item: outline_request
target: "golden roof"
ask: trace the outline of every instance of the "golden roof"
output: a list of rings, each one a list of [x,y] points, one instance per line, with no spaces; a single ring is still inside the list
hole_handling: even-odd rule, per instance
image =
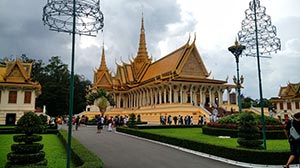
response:
[[[278,96],[282,98],[300,98],[300,82],[298,83],[288,83],[288,85],[286,86],[281,87],[279,91],[279,95]]]
[[[19,87],[35,88],[39,90],[40,92],[41,87],[39,83],[37,82],[33,82],[31,79],[32,63],[24,63],[20,62],[17,58],[17,60],[13,62],[6,62],[6,64],[0,66],[0,84],[1,86],[12,87]]]
[[[179,48],[162,58],[152,63],[152,60],[148,56],[146,45],[145,35],[144,28],[144,21],[142,17],[139,47],[137,55],[134,60],[129,63],[124,63],[124,61],[122,65],[117,64],[116,74],[115,74],[110,83],[113,85],[111,87],[118,90],[126,90],[137,86],[142,85],[156,81],[169,81],[192,82],[222,85],[227,83],[227,81],[211,79],[209,78],[209,74],[199,53],[195,44],[196,38],[195,36],[193,43],[189,45],[190,39],[183,46]],[[100,86],[104,84],[95,81],[99,74],[109,73],[102,69],[103,70],[98,70],[97,75],[95,72],[94,78],[95,85]],[[103,67],[103,59],[104,55],[102,58],[101,67]]]

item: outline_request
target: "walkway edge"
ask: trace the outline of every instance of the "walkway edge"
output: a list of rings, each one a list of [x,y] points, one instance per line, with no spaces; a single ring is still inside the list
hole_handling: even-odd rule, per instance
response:
[[[114,132],[118,134],[135,138],[142,140],[147,141],[158,144],[162,145],[179,150],[185,152],[193,154],[199,156],[215,160],[226,163],[231,164],[237,166],[248,168],[281,168],[284,166],[282,165],[268,165],[254,164],[242,162],[232,160],[208,154],[192,150],[165,143],[144,138],[128,134],[115,131]],[[298,168],[300,165],[290,165],[291,168],[296,167]]]

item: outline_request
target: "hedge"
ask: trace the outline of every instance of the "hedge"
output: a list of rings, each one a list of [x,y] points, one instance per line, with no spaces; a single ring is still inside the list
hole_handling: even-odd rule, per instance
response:
[[[103,168],[103,163],[101,159],[82,145],[79,141],[74,138],[72,138],[71,150],[72,160],[77,168]],[[59,130],[59,137],[64,145],[66,146],[68,137],[67,132],[64,130]]]
[[[242,148],[236,149],[238,148],[233,148],[221,146],[214,145],[202,142],[198,142],[190,140],[182,139],[155,134],[143,132],[136,129],[121,127],[117,127],[117,131],[137,136],[157,141],[177,146],[209,154],[216,156],[242,162],[257,164],[284,165],[288,158],[290,153],[286,151],[269,151],[249,149]]]
[[[218,136],[220,135],[225,136],[229,136],[234,138],[238,137],[238,131],[239,130],[235,129],[219,128],[215,127],[205,126],[202,128],[203,134]],[[279,130],[266,130],[266,137],[269,139],[286,139],[286,136],[283,129]],[[260,133],[262,137],[262,132],[260,132]]]

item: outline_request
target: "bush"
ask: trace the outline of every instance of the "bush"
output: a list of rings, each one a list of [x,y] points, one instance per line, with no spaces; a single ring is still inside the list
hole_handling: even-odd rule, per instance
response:
[[[9,162],[20,165],[25,164],[30,164],[42,161],[43,159],[44,161],[45,153],[46,152],[40,151],[37,153],[21,154],[13,152],[11,152],[7,155],[7,159],[11,161]]]
[[[13,152],[22,154],[27,153],[36,153],[43,149],[43,144],[38,143],[34,143],[32,144],[15,144],[11,145],[11,149]]]
[[[137,136],[157,141],[166,143],[185,148],[221,157],[237,161],[258,164],[268,164],[272,163],[274,165],[283,165],[289,156],[289,152],[283,152],[279,151],[273,152],[269,152],[262,150],[257,150],[241,148],[237,149],[238,148],[232,148],[214,145],[203,142],[198,142],[190,140],[176,138],[155,134],[140,131],[140,130],[136,129],[121,127],[116,127],[117,131]]]
[[[46,127],[42,121],[42,119],[34,113],[32,112],[28,112],[23,115],[19,120],[16,127],[16,131],[24,133],[26,135],[16,135],[13,137],[14,141],[20,143],[11,145],[11,150],[13,151],[7,154],[7,158],[10,162],[7,162],[5,167],[8,168],[19,165],[26,166],[34,167],[36,165],[44,164],[45,167],[47,164],[47,160],[45,160],[45,152],[41,151],[43,147],[43,145],[38,143],[34,143],[32,142],[37,142],[42,140],[42,136],[36,135],[33,134],[37,133],[41,133]]]
[[[263,143],[262,139],[261,141],[260,138],[259,129],[257,125],[257,123],[254,118],[250,113],[245,112],[240,115],[240,125],[238,129],[238,135],[239,139],[237,141],[240,146],[248,148],[259,148]]]
[[[27,112],[18,120],[16,128],[16,132],[25,133],[27,135],[31,135],[35,133],[42,133],[44,128],[43,125],[41,118],[37,116],[34,112]]]
[[[34,142],[37,142],[42,140],[42,136],[38,135],[29,135],[31,136],[25,135],[15,135],[14,137],[13,135],[13,140],[16,142],[25,142],[26,144],[30,144]]]

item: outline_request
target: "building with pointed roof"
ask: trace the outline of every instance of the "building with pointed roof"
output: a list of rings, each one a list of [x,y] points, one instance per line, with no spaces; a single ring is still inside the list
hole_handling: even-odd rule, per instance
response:
[[[212,107],[222,108],[225,112],[227,107],[224,107],[223,94],[227,90],[228,102],[225,103],[232,106],[237,109],[236,105],[231,105],[229,101],[229,94],[232,88],[237,86],[227,83],[227,80],[219,80],[211,78],[199,53],[195,44],[196,36],[191,43],[189,38],[187,42],[177,49],[159,60],[153,62],[149,56],[147,51],[144,24],[144,19],[142,16],[141,24],[139,45],[137,55],[128,63],[122,62],[122,65],[117,64],[115,75],[111,75],[106,67],[104,49],[102,49],[102,54],[100,66],[94,73],[94,82],[91,91],[103,88],[114,95],[116,105],[108,110],[106,115],[127,115],[133,113],[140,115],[143,121],[154,122],[159,122],[159,116],[164,116],[168,115],[177,116],[179,115],[184,116],[188,115],[196,118],[200,115],[208,117]],[[87,111],[93,111],[89,106]]]
[[[280,87],[278,95],[278,97],[271,98],[270,101],[273,103],[274,107],[278,114],[293,114],[297,112],[300,112],[300,82],[298,83],[290,83],[290,82],[286,85],[288,86],[284,86]]]
[[[0,64],[0,125],[14,125],[19,118],[26,112],[35,111],[35,98],[41,94],[41,85],[37,82],[33,82],[31,79],[32,63],[22,63],[17,59],[12,62],[6,62],[6,64]]]

